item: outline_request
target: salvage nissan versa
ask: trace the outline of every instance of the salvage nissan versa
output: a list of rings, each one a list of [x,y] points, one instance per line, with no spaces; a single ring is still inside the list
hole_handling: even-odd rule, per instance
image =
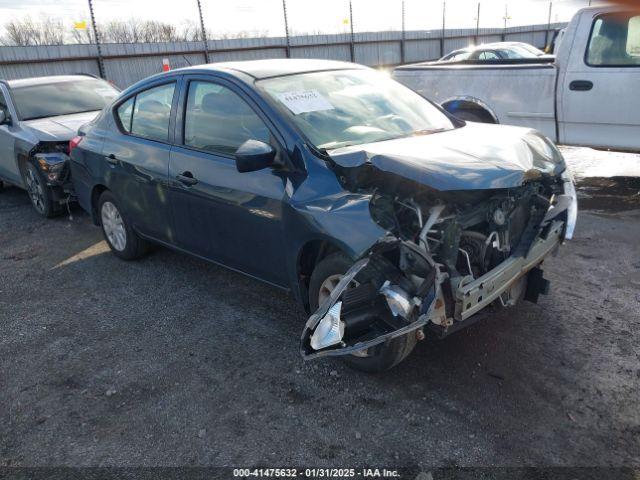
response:
[[[549,140],[531,129],[470,123],[458,120],[417,94],[379,72],[349,63],[308,60],[268,60],[217,64],[177,70],[146,79],[125,91],[71,142],[72,175],[79,202],[102,228],[112,252],[127,261],[142,256],[150,242],[170,246],[290,290],[311,314],[302,333],[301,352],[304,359],[342,355],[349,364],[366,371],[383,371],[402,361],[424,335],[446,336],[498,308],[511,307],[522,299],[534,301],[549,288],[539,265],[573,233],[577,212],[575,190],[561,154]]]

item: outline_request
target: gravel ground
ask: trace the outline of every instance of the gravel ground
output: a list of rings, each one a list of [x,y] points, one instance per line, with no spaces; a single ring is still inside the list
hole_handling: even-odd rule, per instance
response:
[[[73,219],[42,220],[34,213],[24,192],[10,188],[0,193],[0,465],[22,466],[83,465],[117,466],[186,465],[346,466],[350,465],[411,466],[640,465],[640,410],[637,405],[640,382],[640,204],[633,186],[599,203],[597,189],[589,190],[588,211],[581,211],[576,237],[544,268],[553,285],[551,294],[535,305],[526,303],[439,341],[427,337],[404,363],[387,374],[367,375],[351,371],[337,360],[302,361],[298,352],[299,337],[305,317],[288,294],[225,269],[161,248],[140,262],[125,263],[108,252],[99,229],[91,225],[88,216],[76,209]]]

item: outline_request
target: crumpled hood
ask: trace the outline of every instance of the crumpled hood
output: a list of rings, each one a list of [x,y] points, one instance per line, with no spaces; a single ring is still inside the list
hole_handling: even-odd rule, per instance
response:
[[[93,111],[74,114],[51,117],[47,118],[23,121],[22,124],[26,127],[37,137],[38,141],[68,141],[77,135],[78,128],[94,119],[98,115],[99,111]]]
[[[539,177],[540,169],[533,163],[537,153],[525,140],[526,135],[540,135],[527,128],[474,123],[468,122],[466,126],[448,131],[335,149],[329,152],[330,157],[341,167],[357,167],[368,163],[380,170],[393,173],[441,191],[507,188],[519,187],[526,179]],[[555,170],[564,170],[563,165]]]

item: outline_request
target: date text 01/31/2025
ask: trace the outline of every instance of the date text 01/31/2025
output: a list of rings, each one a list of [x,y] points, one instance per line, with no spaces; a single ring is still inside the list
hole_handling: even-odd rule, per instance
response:
[[[251,477],[267,478],[354,478],[358,477],[363,478],[398,478],[400,475],[398,471],[393,469],[365,468],[360,469],[350,468],[308,468],[304,469],[290,468],[256,468],[250,469],[233,469],[233,476],[236,478],[253,478]]]

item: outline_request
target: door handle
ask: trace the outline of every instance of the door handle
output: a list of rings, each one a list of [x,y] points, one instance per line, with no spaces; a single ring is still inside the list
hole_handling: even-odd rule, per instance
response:
[[[593,87],[593,82],[585,80],[573,80],[569,85],[569,89],[573,91],[588,91],[592,89]]]
[[[183,172],[183,173],[176,176],[176,179],[186,186],[192,186],[198,183],[198,179],[194,178],[192,173],[188,171]]]
[[[118,163],[117,157],[113,154],[109,154],[106,158],[107,162],[112,165],[117,165]]]

